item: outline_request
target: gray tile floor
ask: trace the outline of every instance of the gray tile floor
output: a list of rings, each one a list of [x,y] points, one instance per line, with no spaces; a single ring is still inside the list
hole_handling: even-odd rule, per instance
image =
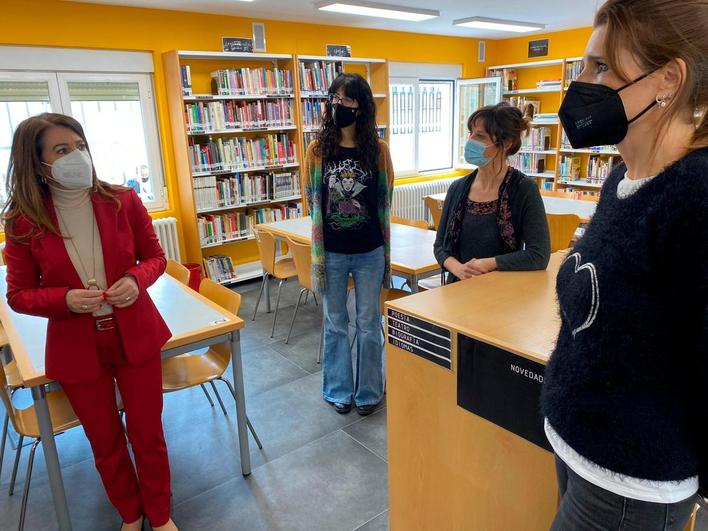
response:
[[[321,323],[319,309],[311,301],[299,313],[289,345],[284,343],[299,288],[295,281],[285,283],[275,338],[269,338],[273,315],[265,314],[263,305],[255,322],[250,321],[257,293],[257,282],[237,287],[244,297],[240,314],[247,322],[242,337],[248,415],[265,445],[260,452],[251,438],[252,475],[245,479],[240,473],[240,458],[235,446],[235,409],[225,387],[219,389],[229,411],[226,419],[218,407],[211,408],[199,388],[165,395],[164,425],[171,461],[175,522],[184,530],[388,531],[386,406],[365,419],[353,412],[342,417],[321,399],[321,368],[315,363]],[[119,530],[120,520],[106,498],[92,460],[90,448],[80,427],[56,438],[75,530]],[[56,530],[41,448],[37,455],[30,493],[26,530]],[[16,495],[7,497],[13,454],[8,447],[0,480],[0,530],[16,528],[27,452],[22,457]],[[696,530],[708,531],[708,518],[701,518]],[[16,400],[29,402],[29,397],[19,394]]]

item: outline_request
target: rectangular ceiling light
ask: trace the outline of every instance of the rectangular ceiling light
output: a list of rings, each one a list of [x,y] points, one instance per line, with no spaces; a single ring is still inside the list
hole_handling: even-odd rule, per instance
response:
[[[489,18],[483,17],[472,17],[468,18],[455,20],[452,24],[459,26],[471,28],[521,33],[539,30],[545,28],[545,24],[540,24]]]
[[[410,8],[364,1],[340,0],[329,0],[321,2],[316,2],[315,7],[320,10],[339,13],[393,19],[407,21],[417,22],[439,17],[441,12],[432,10]]]

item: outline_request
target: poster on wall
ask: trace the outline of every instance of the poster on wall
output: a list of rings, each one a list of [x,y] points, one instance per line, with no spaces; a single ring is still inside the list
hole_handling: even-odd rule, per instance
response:
[[[542,39],[538,40],[529,41],[528,48],[528,58],[540,57],[548,56],[549,43],[549,39]]]
[[[222,47],[224,52],[244,52],[249,53],[253,52],[253,38],[247,38],[222,37]]]

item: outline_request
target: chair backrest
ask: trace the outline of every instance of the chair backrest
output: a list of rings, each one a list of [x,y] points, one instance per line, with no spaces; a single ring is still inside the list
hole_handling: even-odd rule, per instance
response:
[[[580,217],[574,214],[546,214],[549,228],[551,244],[551,252],[555,252],[569,247],[576,231],[580,224]]]
[[[199,288],[199,293],[222,308],[238,316],[241,303],[241,295],[238,293],[210,279],[204,278],[201,282]]]
[[[437,200],[429,196],[425,196],[423,199],[425,204],[429,211],[433,220],[433,228],[437,229],[439,226],[442,214],[442,204]]]
[[[412,220],[392,215],[391,218],[391,223],[395,223],[404,225],[411,226],[427,230],[429,228],[426,220]]]
[[[188,285],[190,276],[190,272],[188,268],[172,259],[167,260],[166,273],[183,284]]]
[[[384,306],[386,302],[395,300],[412,295],[410,292],[399,289],[393,288],[382,288],[380,295],[380,311],[383,316],[385,313],[385,308]]]
[[[299,243],[292,240],[288,239],[288,245],[293,257],[298,277],[299,283],[306,289],[312,290],[311,265],[311,245]]]
[[[274,268],[276,252],[276,245],[275,238],[268,232],[254,227],[254,236],[257,242],[260,260],[263,268],[267,272],[272,275],[274,274]]]

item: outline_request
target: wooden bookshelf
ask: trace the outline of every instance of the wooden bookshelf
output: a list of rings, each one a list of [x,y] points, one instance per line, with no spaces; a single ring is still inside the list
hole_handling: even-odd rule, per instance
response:
[[[202,51],[175,51],[163,54],[175,168],[186,254],[185,261],[203,265],[208,258],[229,257],[233,265],[237,278],[218,281],[224,285],[261,276],[261,269],[256,242],[250,233],[207,243],[201,242],[197,222],[199,216],[238,213],[245,213],[249,210],[294,203],[302,204],[303,176],[300,171],[297,193],[281,198],[244,202],[211,208],[198,208],[194,178],[220,177],[240,179],[239,175],[248,174],[255,177],[264,173],[297,171],[302,160],[302,131],[297,86],[296,60],[292,54],[237,53]],[[196,142],[212,141],[219,142],[256,140],[270,135],[283,135],[284,142],[294,144],[295,150],[294,160],[285,161],[278,151],[278,163],[255,166],[245,162],[242,167],[234,161],[222,169],[193,167],[190,161],[191,146]],[[260,104],[264,107],[275,100],[285,100],[291,102],[282,106],[290,110],[291,124],[253,127],[249,126],[202,130],[188,127],[187,106],[201,103],[219,106],[232,102],[236,105]],[[283,88],[277,92],[234,94],[213,94],[211,72],[241,67],[275,69],[290,71],[292,86],[288,94]],[[192,86],[192,93],[186,93],[183,89],[181,67],[190,65]]]
[[[526,101],[535,100],[540,102],[542,115],[554,114],[553,118],[535,119],[529,123],[532,128],[551,128],[551,140],[549,149],[531,148],[523,145],[519,153],[543,158],[545,163],[543,172],[533,171],[533,168],[525,168],[528,176],[537,178],[539,187],[545,192],[576,190],[580,193],[594,194],[590,198],[596,201],[599,197],[600,183],[586,181],[590,157],[619,157],[619,152],[606,146],[587,149],[571,149],[563,141],[563,131],[557,116],[557,112],[562,102],[571,79],[566,79],[567,73],[572,70],[572,64],[583,61],[581,56],[562,59],[547,60],[492,66],[488,67],[487,74],[491,76],[494,72],[515,71],[516,86],[506,86],[502,83],[502,96],[506,101],[518,97],[529,96]],[[561,175],[561,161],[563,157],[581,156],[581,174],[578,178]],[[544,79],[548,81],[557,79],[560,83],[550,86],[541,86],[538,82]]]

